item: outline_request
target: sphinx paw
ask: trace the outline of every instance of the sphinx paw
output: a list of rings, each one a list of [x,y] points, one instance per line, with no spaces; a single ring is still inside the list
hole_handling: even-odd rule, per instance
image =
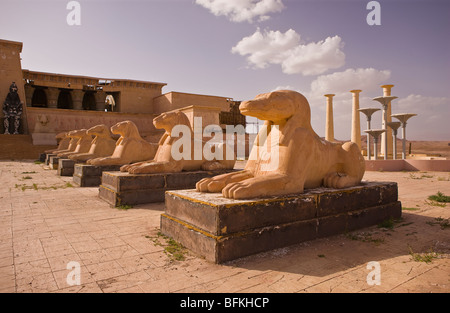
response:
[[[196,190],[200,192],[209,192],[214,193],[221,192],[225,185],[224,181],[219,179],[209,178],[204,178],[196,183]]]
[[[358,184],[358,182],[356,178],[350,176],[345,173],[335,172],[333,172],[328,174],[324,177],[323,184],[324,186],[328,188],[334,188],[339,189],[348,187],[353,186]]]

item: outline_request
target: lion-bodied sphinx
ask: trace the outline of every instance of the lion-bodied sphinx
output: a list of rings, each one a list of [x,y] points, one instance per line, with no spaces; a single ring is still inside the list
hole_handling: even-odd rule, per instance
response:
[[[86,153],[74,154],[69,156],[69,158],[77,162],[85,162],[91,159],[102,157],[110,156],[114,151],[116,144],[116,142],[111,136],[110,128],[103,124],[92,127],[86,131],[88,135],[95,136],[91,143],[90,150]]]
[[[46,150],[45,153],[48,154],[56,154],[65,150],[66,150],[66,152],[69,147],[70,142],[72,138],[69,137],[67,132],[61,132],[63,133],[59,133],[55,136],[56,140],[59,140],[58,146],[56,149]]]
[[[150,160],[129,165],[122,166],[120,170],[124,172],[127,171],[131,174],[152,173],[169,173],[185,171],[206,170],[218,170],[233,169],[236,159],[235,154],[228,152],[227,158],[227,149],[232,149],[221,143],[216,145],[211,145],[209,151],[214,150],[214,156],[221,155],[217,159],[212,156],[205,157],[203,153],[205,144],[210,144],[202,142],[200,145],[195,146],[193,132],[188,117],[182,112],[178,110],[164,113],[154,118],[153,123],[156,128],[166,130],[159,142],[159,146],[156,154],[154,158]],[[188,132],[189,139],[186,142],[188,147],[181,146],[191,150],[187,153],[190,157],[178,159],[174,158],[172,149],[178,140],[184,140],[183,136],[177,137],[173,136],[173,131],[175,126],[183,126]],[[195,153],[195,147],[200,147],[202,153]]]
[[[72,135],[71,131],[70,131],[66,133],[66,135],[65,139],[68,139],[69,141],[66,148],[64,149],[59,149],[59,148],[53,152],[55,154],[69,152],[73,152],[76,148],[79,138],[77,137],[72,136]]]
[[[90,159],[86,163],[97,166],[112,165],[123,165],[150,159],[154,157],[157,149],[157,145],[148,142],[140,136],[137,126],[132,121],[123,121],[116,124],[111,127],[111,133],[120,135],[120,136],[115,145],[113,153],[109,156]]]
[[[302,193],[305,189],[316,188],[322,186],[333,188],[343,188],[358,185],[362,179],[365,171],[365,162],[356,143],[348,142],[343,144],[333,143],[323,140],[315,133],[310,124],[311,116],[309,103],[303,95],[295,91],[282,90],[258,95],[252,100],[242,102],[239,108],[242,114],[255,117],[266,122],[258,134],[244,170],[203,179],[196,184],[197,191],[204,192],[221,192],[225,198],[244,199]],[[270,157],[265,153],[270,147]]]
[[[69,151],[64,152],[60,152],[56,155],[60,158],[67,158],[71,155],[84,153],[88,152],[91,146],[92,139],[92,135],[88,134],[86,129],[80,129],[78,130],[73,130],[68,133],[68,136],[76,140],[75,148],[74,149],[74,144],[72,144],[72,140],[69,146]]]

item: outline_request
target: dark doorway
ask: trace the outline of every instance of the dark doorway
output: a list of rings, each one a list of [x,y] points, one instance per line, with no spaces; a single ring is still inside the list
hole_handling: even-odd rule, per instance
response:
[[[40,88],[36,88],[33,93],[31,106],[34,107],[47,107],[47,97],[44,89]]]
[[[57,108],[62,109],[72,109],[72,100],[71,96],[70,91],[66,90],[61,90],[59,95],[58,97]]]
[[[95,96],[93,92],[85,92],[84,97],[83,95],[82,106],[83,110],[96,110],[96,103]]]

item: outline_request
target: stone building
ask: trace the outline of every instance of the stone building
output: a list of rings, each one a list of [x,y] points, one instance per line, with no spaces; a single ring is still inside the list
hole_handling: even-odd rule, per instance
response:
[[[137,126],[142,136],[150,141],[157,141],[161,131],[154,128],[152,121],[154,117],[164,112],[179,109],[186,113],[192,123],[194,117],[202,117],[203,125],[213,124],[220,125],[224,130],[226,125],[225,121],[235,124],[239,122],[245,123],[245,117],[237,113],[233,98],[175,92],[162,93],[162,89],[166,83],[120,79],[104,78],[39,72],[22,69],[20,56],[23,44],[19,42],[0,40],[0,98],[3,103],[12,82],[16,82],[20,98],[23,103],[23,112],[20,133],[31,136],[34,145],[51,145],[56,144],[54,137],[58,133],[75,129],[88,128],[98,124],[104,124],[111,126],[118,122],[125,120],[132,120]],[[3,135],[4,130],[1,122],[0,130]],[[0,111],[0,117],[3,122],[3,113]],[[222,117],[228,113],[228,119]]]

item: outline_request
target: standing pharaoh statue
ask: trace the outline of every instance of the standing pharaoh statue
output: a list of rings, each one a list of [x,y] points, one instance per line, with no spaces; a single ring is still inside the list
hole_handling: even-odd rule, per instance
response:
[[[10,134],[9,129],[10,125],[10,121],[13,121],[14,125],[14,130],[13,134],[19,134],[20,120],[23,110],[23,104],[20,100],[18,93],[18,86],[13,81],[9,89],[10,90],[5,100],[3,105],[4,121],[4,126],[5,130],[4,134]]]

